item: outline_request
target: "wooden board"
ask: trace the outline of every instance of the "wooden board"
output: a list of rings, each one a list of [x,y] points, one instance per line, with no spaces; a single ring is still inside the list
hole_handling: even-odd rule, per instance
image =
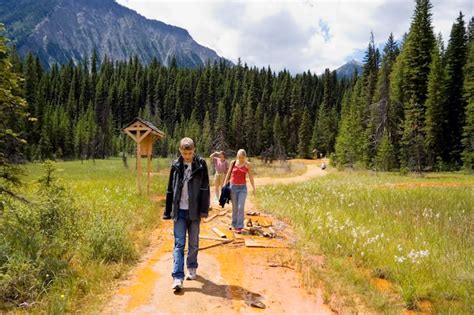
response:
[[[217,235],[221,238],[227,238],[226,234],[221,231],[216,227],[212,227],[211,230]]]
[[[265,241],[255,240],[251,238],[245,238],[245,244],[247,247],[262,248],[288,248],[289,246],[275,242],[271,241]]]
[[[203,222],[207,223],[208,222],[212,220],[218,216],[217,212],[216,214],[214,214],[209,217],[204,219]]]
[[[206,217],[203,221],[207,223],[208,222],[212,220],[218,216],[222,216],[226,215],[227,211],[228,210],[223,210],[218,213],[216,213],[207,218]]]
[[[208,236],[201,236],[200,234],[199,238],[204,240],[221,241],[229,241],[229,239],[225,238],[216,237]]]

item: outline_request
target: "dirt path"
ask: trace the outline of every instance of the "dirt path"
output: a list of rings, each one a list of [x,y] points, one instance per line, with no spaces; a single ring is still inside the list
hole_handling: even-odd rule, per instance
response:
[[[188,314],[192,313],[211,314],[331,314],[330,310],[323,304],[320,290],[309,293],[301,287],[301,275],[288,263],[293,253],[290,242],[292,235],[291,228],[269,216],[253,217],[253,219],[271,221],[281,237],[269,241],[261,237],[235,235],[226,228],[231,219],[227,215],[217,217],[210,222],[201,224],[201,236],[214,236],[211,227],[218,227],[233,242],[223,245],[214,246],[219,242],[204,240],[200,241],[198,277],[195,281],[185,281],[184,288],[178,295],[171,290],[172,251],[173,247],[172,222],[168,221],[161,222],[159,228],[150,236],[152,243],[148,252],[130,273],[127,279],[119,283],[117,290],[109,304],[103,309],[103,314]],[[301,182],[317,176],[325,175],[317,162],[305,161],[308,170],[301,176],[286,178],[256,178],[257,190],[260,185],[270,184]],[[277,248],[250,248],[245,246],[244,239],[252,239]],[[266,309],[259,309],[251,306],[252,302],[258,302],[265,304]],[[255,210],[251,198],[246,206],[246,211]],[[220,212],[219,208],[215,208],[210,214]],[[231,212],[230,206],[226,205],[227,213]]]

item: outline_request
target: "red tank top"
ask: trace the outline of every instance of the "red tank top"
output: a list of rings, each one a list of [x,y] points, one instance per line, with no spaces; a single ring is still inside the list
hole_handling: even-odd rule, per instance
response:
[[[245,185],[246,183],[246,175],[248,171],[248,169],[245,165],[241,167],[239,167],[236,165],[235,165],[232,171],[230,183],[231,181],[231,184],[240,185]]]

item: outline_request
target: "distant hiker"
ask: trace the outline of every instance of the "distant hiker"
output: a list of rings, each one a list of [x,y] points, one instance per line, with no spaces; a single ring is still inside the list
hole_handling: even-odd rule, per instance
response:
[[[216,151],[210,155],[210,157],[214,163],[215,171],[215,180],[214,184],[215,188],[215,199],[217,203],[219,200],[221,190],[228,170],[229,164],[225,157],[224,151]]]
[[[184,272],[184,249],[186,241],[186,231],[189,237],[188,244],[188,251],[186,263],[188,271],[187,279],[192,280],[196,279],[196,271],[198,267],[197,259],[199,246],[199,241],[200,219],[208,216],[210,202],[209,179],[208,170],[205,160],[195,155],[195,147],[192,138],[183,138],[180,142],[179,150],[180,154],[179,158],[173,161],[170,172],[167,192],[166,195],[166,207],[163,216],[165,220],[174,219],[174,236],[175,240],[174,244],[173,257],[174,258],[172,275],[173,279],[172,290],[179,290],[183,288]]]
[[[253,188],[254,195],[256,191],[250,163],[246,159],[246,150],[240,149],[237,153],[237,158],[233,161],[224,181],[224,185],[230,182],[231,192],[232,214],[232,227],[237,233],[241,233],[244,226],[244,219],[245,203],[247,194],[246,177],[247,173],[250,180],[250,182]]]
[[[326,164],[323,162],[321,165],[321,169],[324,170],[326,169]]]

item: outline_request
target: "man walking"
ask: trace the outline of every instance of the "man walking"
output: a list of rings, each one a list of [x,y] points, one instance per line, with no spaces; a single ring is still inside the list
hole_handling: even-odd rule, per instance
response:
[[[199,241],[200,219],[208,216],[210,202],[209,179],[208,170],[205,160],[195,155],[195,147],[192,138],[186,138],[181,139],[179,149],[180,153],[180,157],[173,162],[171,167],[166,198],[166,207],[163,215],[163,219],[173,219],[174,223],[174,231],[173,270],[172,274],[173,280],[172,290],[180,290],[183,288],[184,272],[184,249],[186,241],[186,233],[188,236],[188,252],[186,262],[188,272],[187,279],[192,280],[196,279],[196,272],[198,267],[198,263],[197,259],[199,246]]]

